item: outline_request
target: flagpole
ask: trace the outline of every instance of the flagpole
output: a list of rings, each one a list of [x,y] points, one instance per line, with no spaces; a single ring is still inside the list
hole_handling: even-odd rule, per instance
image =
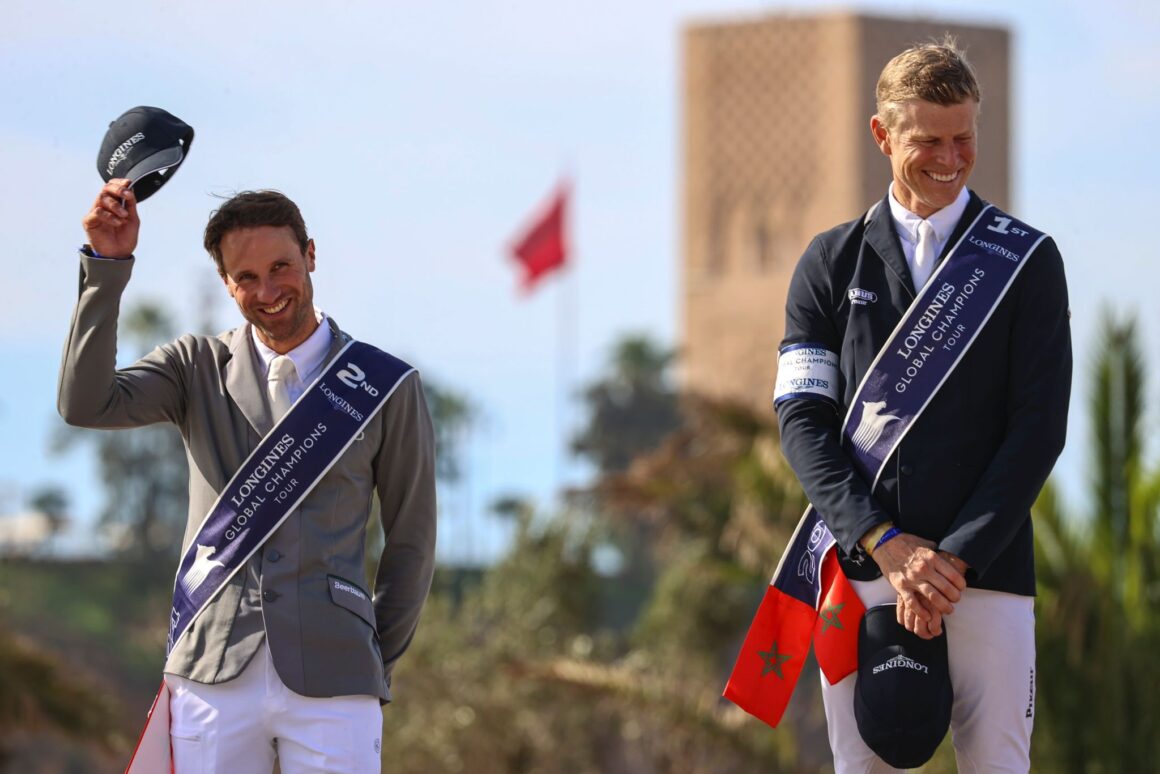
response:
[[[571,191],[570,179],[565,176],[560,181],[545,211],[538,214],[512,247],[512,254],[524,269],[524,291],[530,290],[546,273],[569,273],[568,218],[568,201]],[[558,497],[565,483],[566,475],[569,414],[567,393],[575,374],[578,307],[576,281],[565,276],[557,278],[555,295],[556,313],[556,352],[554,396],[556,453],[555,464],[555,483]]]
[[[556,468],[556,495],[562,500],[567,481],[571,435],[570,417],[571,389],[575,381],[577,368],[578,312],[578,280],[575,264],[566,267],[556,296],[557,304],[556,424],[558,438]]]
[[[569,259],[563,266],[563,277],[556,295],[557,305],[557,335],[556,420],[558,440],[556,466],[556,492],[561,504],[567,482],[570,452],[570,410],[571,389],[576,377],[578,352],[579,284],[574,247],[571,237],[571,228],[575,214],[569,210],[565,224],[565,238]],[[574,204],[571,178],[565,176],[562,185],[570,202]]]

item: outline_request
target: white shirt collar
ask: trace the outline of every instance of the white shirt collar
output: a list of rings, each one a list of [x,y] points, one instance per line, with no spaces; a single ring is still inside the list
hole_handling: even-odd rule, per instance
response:
[[[325,313],[315,306],[314,312],[319,325],[307,340],[286,354],[294,364],[301,384],[309,384],[320,368],[331,345],[332,335]],[[271,362],[278,354],[260,340],[253,325],[250,325],[251,335],[257,351],[267,371]]]
[[[964,186],[954,202],[930,215],[926,220],[934,230],[939,243],[945,243],[965,211],[970,197],[966,186]],[[899,236],[913,245],[918,243],[918,228],[923,219],[900,204],[893,194],[893,182],[888,189],[888,202]]]

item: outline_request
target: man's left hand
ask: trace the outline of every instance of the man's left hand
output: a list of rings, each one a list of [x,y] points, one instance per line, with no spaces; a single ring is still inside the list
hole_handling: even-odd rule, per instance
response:
[[[941,617],[952,613],[966,584],[965,577],[937,551],[934,542],[908,533],[901,533],[876,549],[872,555],[884,575],[895,589],[902,603],[898,609],[898,622],[917,635],[928,639],[941,633]]]
[[[897,620],[900,625],[923,639],[931,639],[940,635],[942,631],[942,620],[945,615],[918,595],[904,595],[900,593],[897,598]],[[965,578],[969,565],[959,557],[944,551],[937,551],[938,555]]]

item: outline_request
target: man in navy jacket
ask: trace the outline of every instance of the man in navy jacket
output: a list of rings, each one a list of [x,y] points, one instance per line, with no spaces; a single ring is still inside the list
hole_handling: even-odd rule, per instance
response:
[[[788,292],[784,349],[805,343],[830,351],[838,362],[831,393],[776,396],[783,450],[807,494],[837,539],[842,565],[866,606],[897,602],[899,622],[923,639],[939,635],[946,626],[955,702],[951,719],[960,771],[1028,771],[1034,700],[1033,538],[1030,509],[1063,446],[1071,379],[1068,299],[1061,256],[1053,241],[1047,238],[1031,256],[968,351],[892,455],[873,489],[855,470],[840,442],[841,424],[859,384],[924,283],[986,204],[966,186],[975,158],[980,91],[972,69],[952,41],[910,48],[888,63],[879,80],[877,113],[870,122],[874,139],[891,164],[893,179],[886,196],[864,216],[816,236],[801,259]],[[837,771],[892,771],[862,742],[853,718],[853,674],[832,687],[822,680],[829,730]]]

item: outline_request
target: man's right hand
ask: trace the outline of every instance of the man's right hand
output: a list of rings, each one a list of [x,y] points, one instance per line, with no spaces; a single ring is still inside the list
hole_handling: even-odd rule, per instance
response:
[[[941,618],[952,613],[966,586],[966,578],[950,562],[937,553],[933,542],[908,533],[901,533],[877,548],[872,555],[885,576],[897,592],[899,599],[899,623],[925,640],[938,635],[942,631]]]
[[[114,179],[105,184],[91,209],[81,221],[88,239],[88,243],[96,254],[109,258],[127,258],[132,255],[137,245],[140,225],[135,196],[127,179]]]

